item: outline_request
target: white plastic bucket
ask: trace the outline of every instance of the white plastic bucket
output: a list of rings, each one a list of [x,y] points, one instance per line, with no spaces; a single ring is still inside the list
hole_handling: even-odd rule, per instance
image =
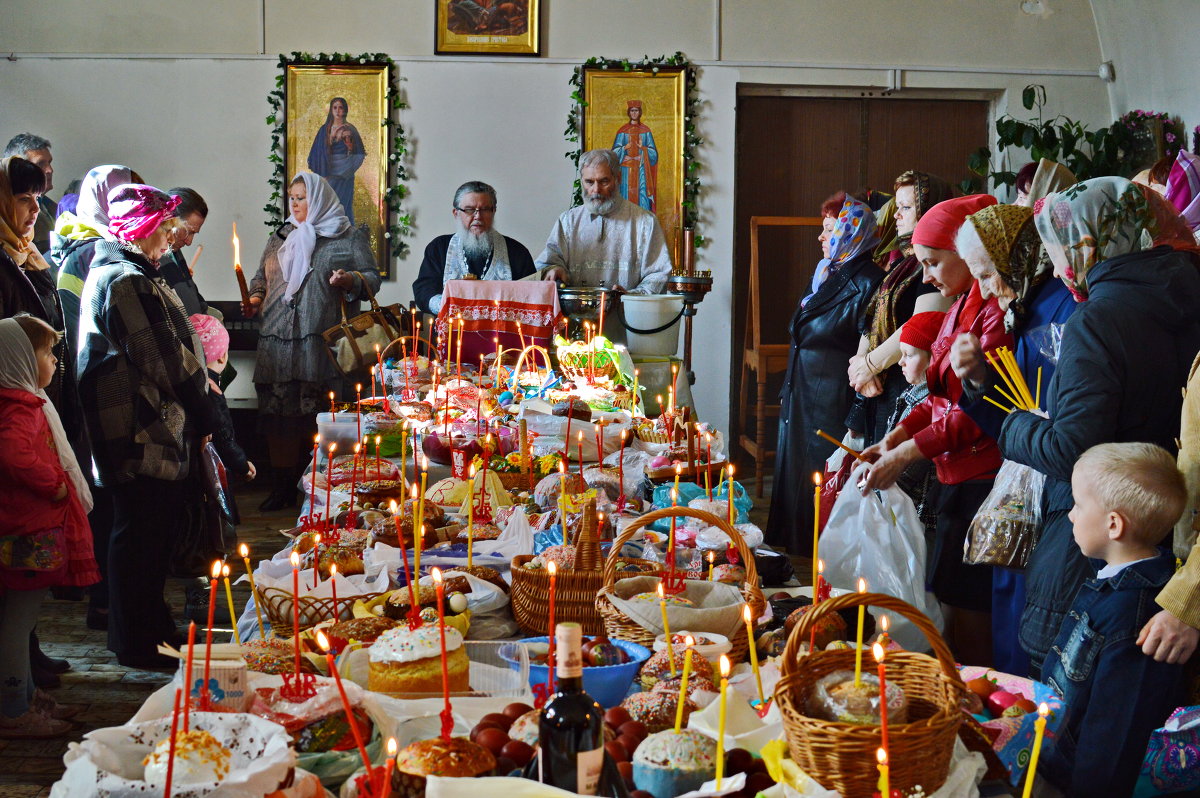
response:
[[[622,304],[627,332],[627,347],[631,354],[650,356],[673,356],[677,352],[683,297],[667,293],[666,295],[623,295]],[[658,330],[669,323],[666,329]],[[644,331],[659,330],[651,333]]]

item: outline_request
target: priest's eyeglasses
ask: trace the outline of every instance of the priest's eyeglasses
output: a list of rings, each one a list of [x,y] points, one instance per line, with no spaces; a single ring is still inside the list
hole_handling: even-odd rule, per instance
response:
[[[455,210],[472,217],[478,215],[482,217],[494,214],[496,209],[495,207],[481,207],[477,208],[473,207],[459,207],[455,206]]]

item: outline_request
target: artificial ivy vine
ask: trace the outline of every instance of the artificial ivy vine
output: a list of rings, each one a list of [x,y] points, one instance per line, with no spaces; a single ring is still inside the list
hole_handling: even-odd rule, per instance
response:
[[[395,112],[409,107],[399,93],[398,83],[400,79],[394,60],[384,53],[365,53],[356,56],[348,53],[320,53],[292,52],[289,56],[280,55],[278,63],[281,70],[275,81],[275,89],[267,95],[271,111],[265,121],[271,128],[271,144],[269,160],[273,165],[273,174],[269,181],[272,193],[263,209],[267,216],[266,225],[277,229],[286,219],[283,211],[282,198],[286,181],[284,149],[286,117],[284,113],[286,70],[289,65],[342,64],[389,65],[389,81],[385,103],[388,115],[379,123],[393,132],[390,158],[394,173],[385,191],[384,197],[388,213],[388,222],[384,237],[390,241],[392,257],[404,257],[410,248],[403,238],[412,234],[412,215],[402,211],[402,202],[409,192],[404,181],[410,179],[407,170],[408,139],[404,128],[395,117]]]
[[[696,229],[698,217],[697,204],[701,186],[699,175],[701,164],[696,154],[703,141],[697,133],[699,101],[697,86],[697,69],[680,51],[671,56],[645,57],[639,61],[593,57],[574,69],[571,79],[573,107],[569,113],[564,134],[567,141],[575,144],[575,149],[564,154],[575,166],[577,171],[582,151],[580,121],[583,108],[587,105],[583,95],[583,73],[585,68],[628,71],[647,69],[656,74],[660,67],[683,67],[685,75],[683,167],[684,171],[682,207],[684,228]],[[573,200],[574,205],[582,204],[582,187],[577,175],[574,183]],[[697,231],[697,246],[704,241]]]

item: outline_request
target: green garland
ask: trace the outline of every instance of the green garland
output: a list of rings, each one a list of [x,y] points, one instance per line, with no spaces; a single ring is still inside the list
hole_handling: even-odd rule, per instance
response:
[[[275,89],[267,95],[271,111],[265,121],[271,128],[271,146],[268,160],[273,164],[273,174],[269,181],[272,192],[263,210],[267,215],[266,225],[277,229],[286,219],[282,205],[282,198],[287,177],[285,173],[284,140],[286,116],[282,113],[285,100],[286,69],[289,65],[330,64],[386,65],[390,67],[386,102],[387,115],[380,124],[393,132],[391,151],[387,157],[395,169],[384,194],[388,215],[387,229],[383,236],[390,241],[392,257],[403,258],[410,250],[403,237],[412,235],[412,215],[402,211],[402,202],[409,192],[404,182],[410,178],[407,171],[408,140],[405,130],[395,117],[395,112],[409,107],[400,95],[398,71],[392,58],[383,53],[365,53],[357,56],[347,53],[319,53],[293,52],[288,56],[280,55],[278,63],[281,71],[275,82]]]
[[[700,102],[697,87],[697,69],[680,51],[671,56],[645,57],[640,61],[593,57],[575,68],[571,78],[573,107],[569,113],[564,134],[567,141],[576,144],[575,149],[564,154],[578,170],[578,163],[583,151],[579,125],[583,109],[586,105],[583,94],[583,72],[585,68],[596,67],[605,70],[620,70],[628,72],[638,69],[647,69],[656,73],[659,67],[683,67],[685,74],[684,127],[683,160],[684,170],[682,208],[684,228],[696,229],[698,217],[697,203],[701,188],[699,173],[702,165],[696,154],[703,141],[697,133],[697,121]],[[577,174],[573,190],[573,204],[582,205],[582,188]],[[703,245],[703,238],[697,233],[696,240],[697,246]]]

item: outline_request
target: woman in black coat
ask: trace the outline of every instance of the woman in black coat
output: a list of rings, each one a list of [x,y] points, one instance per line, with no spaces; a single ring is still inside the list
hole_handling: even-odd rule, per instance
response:
[[[815,435],[815,429],[841,431],[855,394],[846,381],[846,363],[856,353],[864,312],[883,274],[871,258],[877,242],[874,214],[867,205],[841,194],[824,203],[824,230],[819,238],[825,258],[818,264],[813,280],[813,292],[802,299],[789,325],[792,341],[788,369],[780,396],[781,406],[770,514],[765,535],[767,540],[796,554],[807,550],[813,522],[812,473],[822,471],[833,445]]]
[[[1043,498],[1044,528],[1031,554],[1026,571],[1026,597],[1019,642],[1029,655],[1036,675],[1082,582],[1096,571],[1074,541],[1069,513],[1074,504],[1070,480],[1075,461],[1090,447],[1105,442],[1150,442],[1175,453],[1180,424],[1183,388],[1200,343],[1200,264],[1194,254],[1162,246],[1143,249],[1145,234],[1155,239],[1157,226],[1149,203],[1138,187],[1123,178],[1105,177],[1086,181],[1048,197],[1035,222],[1057,276],[1064,281],[1080,306],[1064,325],[1057,369],[1047,388],[1047,419],[1028,412],[1013,412],[1005,420],[998,443],[1007,458],[1030,466],[1047,475]]]

